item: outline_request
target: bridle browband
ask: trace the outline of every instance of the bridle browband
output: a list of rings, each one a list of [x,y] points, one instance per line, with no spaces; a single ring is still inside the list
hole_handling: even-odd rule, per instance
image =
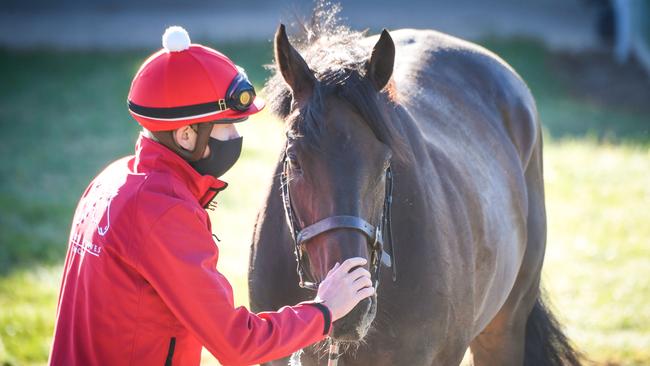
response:
[[[371,243],[371,253],[370,268],[375,278],[373,286],[377,289],[381,264],[392,268],[392,279],[396,282],[396,264],[394,258],[395,254],[392,242],[391,219],[391,210],[393,183],[392,171],[390,166],[386,169],[385,178],[385,195],[381,219],[377,226],[372,225],[362,218],[357,216],[341,215],[331,216],[299,229],[292,206],[289,188],[288,173],[288,157],[286,147],[282,157],[283,167],[280,179],[282,199],[286,218],[294,243],[298,274],[300,287],[316,291],[319,284],[314,282],[305,281],[305,271],[303,267],[303,254],[302,245],[311,239],[323,233],[336,229],[350,229],[362,232]],[[384,249],[385,242],[393,257],[393,259]]]

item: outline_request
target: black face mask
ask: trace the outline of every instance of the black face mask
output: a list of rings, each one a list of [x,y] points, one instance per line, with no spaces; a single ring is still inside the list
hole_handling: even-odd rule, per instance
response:
[[[226,173],[237,161],[241,153],[243,137],[239,137],[234,139],[223,141],[210,137],[208,143],[210,151],[209,156],[194,162],[190,162],[190,165],[198,172],[203,175],[211,175],[217,178]]]

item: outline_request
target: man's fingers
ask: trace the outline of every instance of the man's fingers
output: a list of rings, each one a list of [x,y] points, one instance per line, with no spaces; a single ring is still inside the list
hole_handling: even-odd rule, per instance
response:
[[[371,276],[370,272],[364,268],[363,267],[359,267],[354,270],[347,275],[352,281],[355,281],[361,277],[366,277],[370,278]]]
[[[327,275],[326,277],[328,276],[336,270],[340,265],[340,263],[338,262],[332,267],[333,268],[329,270]]]
[[[360,257],[355,257],[347,259],[343,262],[339,268],[339,271],[343,271],[345,273],[349,272],[352,268],[365,265],[368,261],[364,258]]]
[[[364,288],[363,288],[356,293],[357,300],[360,301],[364,299],[373,295],[375,291],[374,287],[366,287]]]
[[[371,287],[372,285],[372,280],[368,277],[363,276],[361,277],[360,277],[354,281],[354,288],[358,289],[356,290],[366,287]]]

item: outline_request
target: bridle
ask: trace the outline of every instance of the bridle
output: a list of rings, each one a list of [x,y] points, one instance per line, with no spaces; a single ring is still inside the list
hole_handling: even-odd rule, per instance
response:
[[[393,183],[393,177],[390,165],[385,171],[385,195],[381,217],[378,225],[374,226],[359,216],[339,215],[331,216],[300,229],[297,222],[292,205],[289,187],[288,175],[289,159],[285,148],[282,158],[283,162],[283,170],[280,176],[282,197],[286,219],[294,242],[297,265],[296,269],[299,277],[299,287],[317,291],[320,283],[305,281],[305,270],[303,266],[303,244],[321,234],[336,229],[350,229],[362,232],[371,243],[371,252],[370,269],[375,278],[373,285],[376,291],[379,284],[379,277],[381,264],[392,268],[392,279],[396,281],[396,267],[394,258],[395,254],[392,242],[391,219],[391,210]],[[385,242],[393,257],[393,259],[384,249]]]
[[[317,291],[319,284],[314,282],[305,281],[305,271],[303,267],[303,244],[321,234],[336,229],[350,229],[360,231],[366,236],[371,243],[371,253],[370,268],[375,277],[373,285],[376,292],[379,282],[381,264],[392,268],[392,280],[396,281],[396,271],[395,254],[392,242],[391,217],[391,210],[393,187],[393,177],[390,164],[385,170],[385,194],[381,218],[375,227],[359,216],[341,215],[331,216],[300,229],[296,220],[291,200],[288,175],[289,159],[286,146],[282,157],[283,169],[280,175],[281,193],[286,218],[295,246],[294,252],[297,263],[297,271],[299,278],[299,287]],[[328,366],[337,366],[339,357],[339,343],[330,338]],[[385,241],[393,258],[383,249]]]

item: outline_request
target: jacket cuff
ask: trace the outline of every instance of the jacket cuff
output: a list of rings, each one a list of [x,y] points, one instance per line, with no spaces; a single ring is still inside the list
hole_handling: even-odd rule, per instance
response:
[[[315,301],[308,301],[304,302],[301,302],[300,305],[311,305],[315,307],[320,310],[323,315],[324,323],[324,328],[323,335],[329,335],[332,328],[332,315],[329,309],[324,303]]]

